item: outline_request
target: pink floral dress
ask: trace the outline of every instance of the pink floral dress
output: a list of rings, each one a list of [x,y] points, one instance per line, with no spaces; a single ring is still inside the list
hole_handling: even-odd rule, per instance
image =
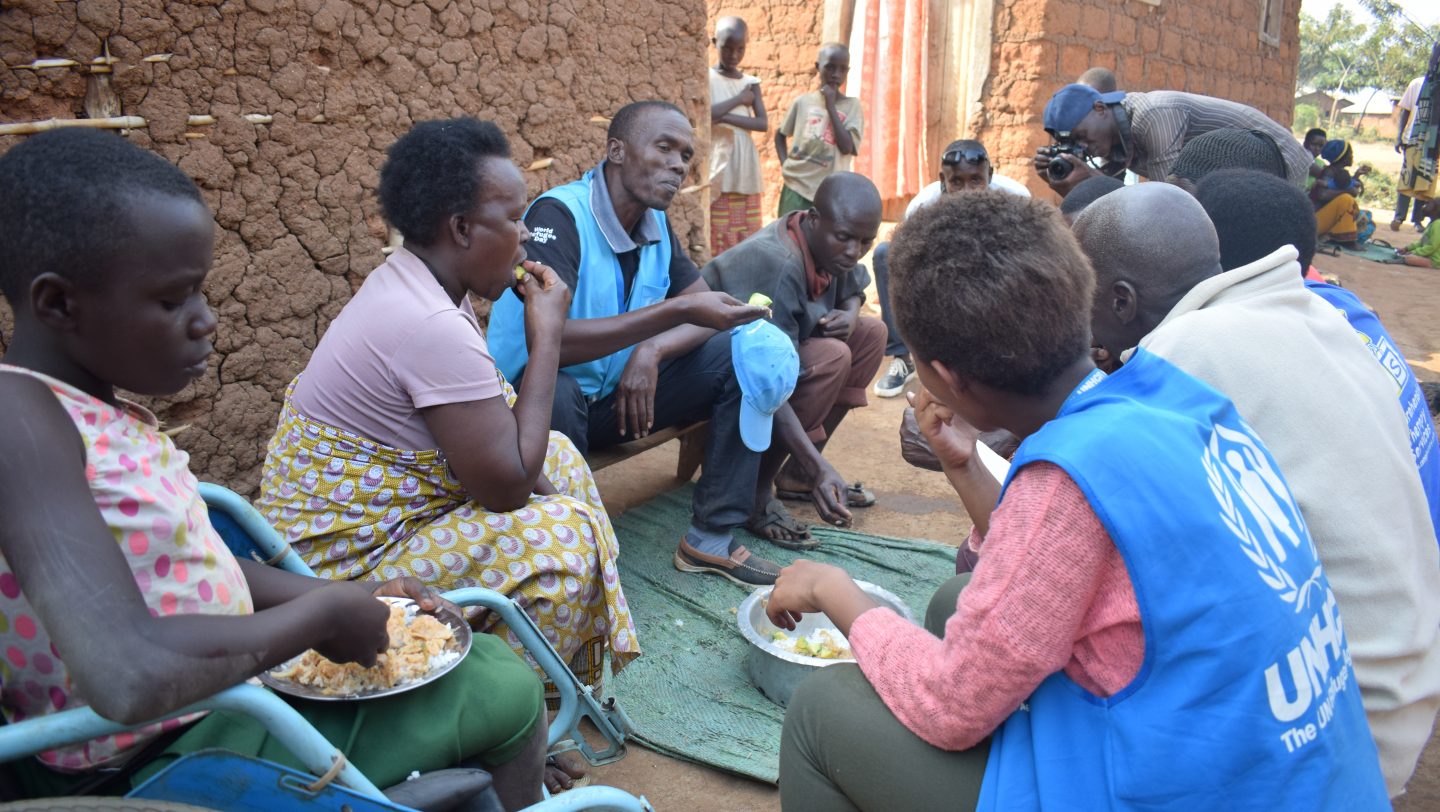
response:
[[[51,377],[0,363],[0,373],[26,374],[47,384],[75,423],[87,453],[85,473],[97,506],[131,566],[134,579],[153,616],[200,613],[241,615],[253,612],[250,592],[236,560],[212,527],[185,452],[178,450],[148,410],[127,401],[115,407]],[[4,558],[0,556],[0,708],[8,720],[14,722],[88,704],[74,690],[60,653],[55,649]],[[85,771],[120,757],[159,733],[196,717],[187,717],[42,753],[39,760],[49,767],[67,771]]]

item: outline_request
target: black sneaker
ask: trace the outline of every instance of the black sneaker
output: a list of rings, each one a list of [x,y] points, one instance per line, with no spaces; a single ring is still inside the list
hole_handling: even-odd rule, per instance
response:
[[[891,362],[884,376],[874,384],[874,391],[877,396],[884,398],[896,397],[902,393],[907,383],[916,378],[916,370],[912,362],[907,357],[895,357]]]
[[[728,557],[723,558],[700,553],[682,539],[674,555],[674,566],[681,572],[718,574],[742,586],[753,587],[774,585],[779,573],[779,567],[775,563],[755,555],[732,540]]]

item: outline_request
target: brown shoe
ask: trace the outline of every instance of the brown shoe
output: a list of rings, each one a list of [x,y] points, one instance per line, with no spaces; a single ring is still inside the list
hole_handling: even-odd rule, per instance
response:
[[[682,539],[674,555],[674,566],[681,572],[718,574],[742,586],[752,587],[774,585],[779,573],[779,567],[773,562],[752,554],[744,547],[732,540],[728,557],[724,558],[700,553]]]

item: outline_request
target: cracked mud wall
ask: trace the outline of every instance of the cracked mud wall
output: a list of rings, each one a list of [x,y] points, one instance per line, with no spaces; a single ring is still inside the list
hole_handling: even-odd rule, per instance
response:
[[[658,97],[680,104],[697,124],[702,159],[708,135],[705,4],[700,0],[554,0],[190,0],[6,0],[0,14],[0,122],[83,117],[87,66],[108,38],[113,83],[125,115],[143,116],[149,124],[124,136],[174,162],[200,185],[217,221],[216,260],[205,290],[221,321],[207,375],[174,397],[150,404],[167,424],[190,426],[176,437],[200,477],[252,495],[285,386],[304,365],[324,329],[382,256],[387,234],[374,193],[385,150],[416,121],[467,114],[494,120],[509,137],[516,161],[523,167],[548,158],[554,163],[526,173],[530,195],[575,178],[603,156],[605,124],[590,122],[633,100]],[[701,195],[684,194],[671,209],[677,234],[686,246],[704,245]],[[82,66],[33,70],[16,67],[55,57],[73,59]],[[13,328],[13,317],[0,299],[0,353]],[[215,124],[187,126],[187,116],[213,115]],[[270,123],[251,123],[243,115],[272,115]],[[24,136],[0,137],[1,152]]]

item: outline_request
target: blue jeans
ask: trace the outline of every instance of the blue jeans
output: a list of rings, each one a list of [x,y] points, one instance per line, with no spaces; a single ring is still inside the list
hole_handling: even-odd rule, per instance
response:
[[[745,447],[740,435],[738,418],[742,394],[733,370],[729,331],[721,331],[685,356],[667,360],[660,365],[655,398],[653,431],[703,419],[709,419],[709,437],[700,476],[692,498],[693,525],[708,534],[727,534],[748,519],[754,506],[760,454]],[[583,454],[636,438],[620,434],[615,407],[615,393],[588,402],[575,379],[562,371],[557,376],[551,428],[566,434]]]
[[[909,355],[909,351],[895,326],[888,289],[888,252],[890,243],[886,242],[875,246],[872,257],[872,266],[875,276],[880,303],[882,320],[887,328],[887,344],[885,354],[892,357]]]

